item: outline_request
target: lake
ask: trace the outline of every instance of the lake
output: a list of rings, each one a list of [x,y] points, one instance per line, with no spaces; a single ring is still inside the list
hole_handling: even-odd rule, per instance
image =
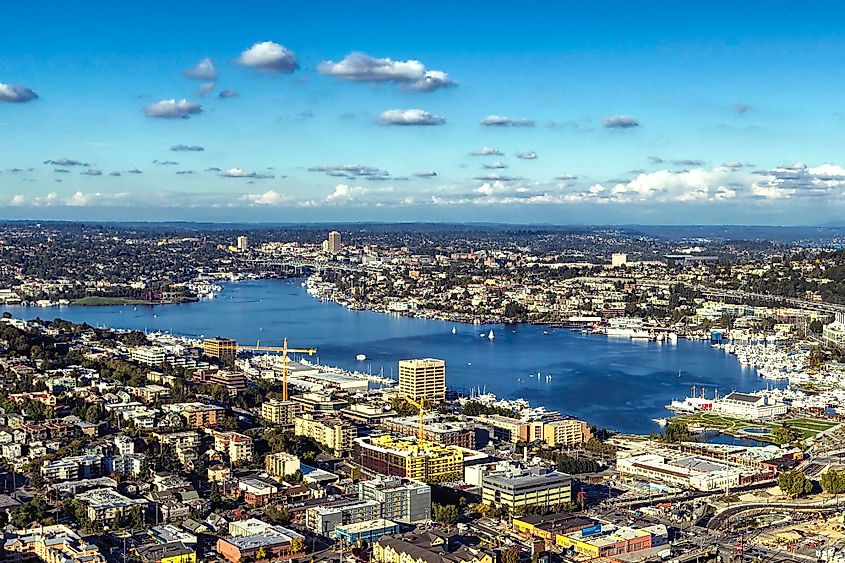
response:
[[[279,346],[285,336],[293,348],[317,347],[319,362],[349,369],[396,374],[398,359],[421,357],[441,358],[447,362],[447,386],[463,393],[480,388],[504,398],[524,397],[532,404],[586,419],[591,424],[625,432],[646,433],[658,428],[651,419],[670,415],[663,407],[673,399],[689,395],[692,386],[706,389],[709,397],[717,387],[721,396],[733,390],[751,391],[767,387],[754,370],[740,366],[736,358],[703,342],[680,340],[676,345],[607,337],[525,324],[478,326],[350,310],[333,303],[322,302],[309,296],[298,280],[261,280],[226,283],[217,299],[177,305],[145,306],[71,306],[47,308],[11,306],[1,308],[19,318],[58,318],[99,326],[166,332],[195,337],[223,336],[237,339],[241,343]],[[365,362],[355,361],[359,353],[368,356]],[[492,327],[496,339],[485,338]]]

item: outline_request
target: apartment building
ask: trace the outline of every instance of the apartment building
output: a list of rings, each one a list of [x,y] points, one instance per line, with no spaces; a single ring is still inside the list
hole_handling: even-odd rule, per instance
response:
[[[329,416],[323,417],[316,417],[311,414],[305,414],[295,419],[295,434],[308,437],[338,453],[351,450],[353,441],[357,435],[357,431],[354,426],[338,418]]]

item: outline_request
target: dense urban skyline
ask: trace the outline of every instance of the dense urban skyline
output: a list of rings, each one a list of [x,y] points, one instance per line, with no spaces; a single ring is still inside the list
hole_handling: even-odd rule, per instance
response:
[[[837,28],[839,5],[807,11],[786,3],[738,6],[719,3],[697,8],[658,3],[633,8],[620,2],[590,7],[549,6],[540,12],[502,3],[465,3],[446,12],[379,3],[294,6],[265,2],[211,9],[197,2],[145,5],[144,11],[97,2],[75,6],[72,20],[51,16],[67,9],[63,3],[6,6],[0,72],[0,210],[2,218],[272,221],[323,220],[420,220],[534,222],[819,224],[839,221],[845,188],[839,70],[845,43]]]

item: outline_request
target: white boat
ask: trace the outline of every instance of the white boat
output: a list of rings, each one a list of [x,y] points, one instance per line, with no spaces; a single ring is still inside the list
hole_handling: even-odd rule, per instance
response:
[[[456,327],[453,326],[451,330],[452,334],[456,334],[457,332],[457,331]]]
[[[488,334],[487,337],[489,340],[493,340],[495,337],[493,330],[494,329],[491,329]]]
[[[676,344],[678,340],[678,336],[676,333],[672,332],[668,334],[668,339],[670,343],[675,344]]]
[[[365,354],[359,354],[356,356],[356,360],[359,361],[365,361],[367,358]]]

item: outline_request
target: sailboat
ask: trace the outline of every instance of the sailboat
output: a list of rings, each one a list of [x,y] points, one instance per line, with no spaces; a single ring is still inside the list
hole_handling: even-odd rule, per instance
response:
[[[457,332],[457,330],[455,326],[453,326],[451,330],[452,334],[456,334]]]
[[[487,337],[489,340],[493,340],[495,337],[493,330],[494,329],[491,329],[488,334]]]

